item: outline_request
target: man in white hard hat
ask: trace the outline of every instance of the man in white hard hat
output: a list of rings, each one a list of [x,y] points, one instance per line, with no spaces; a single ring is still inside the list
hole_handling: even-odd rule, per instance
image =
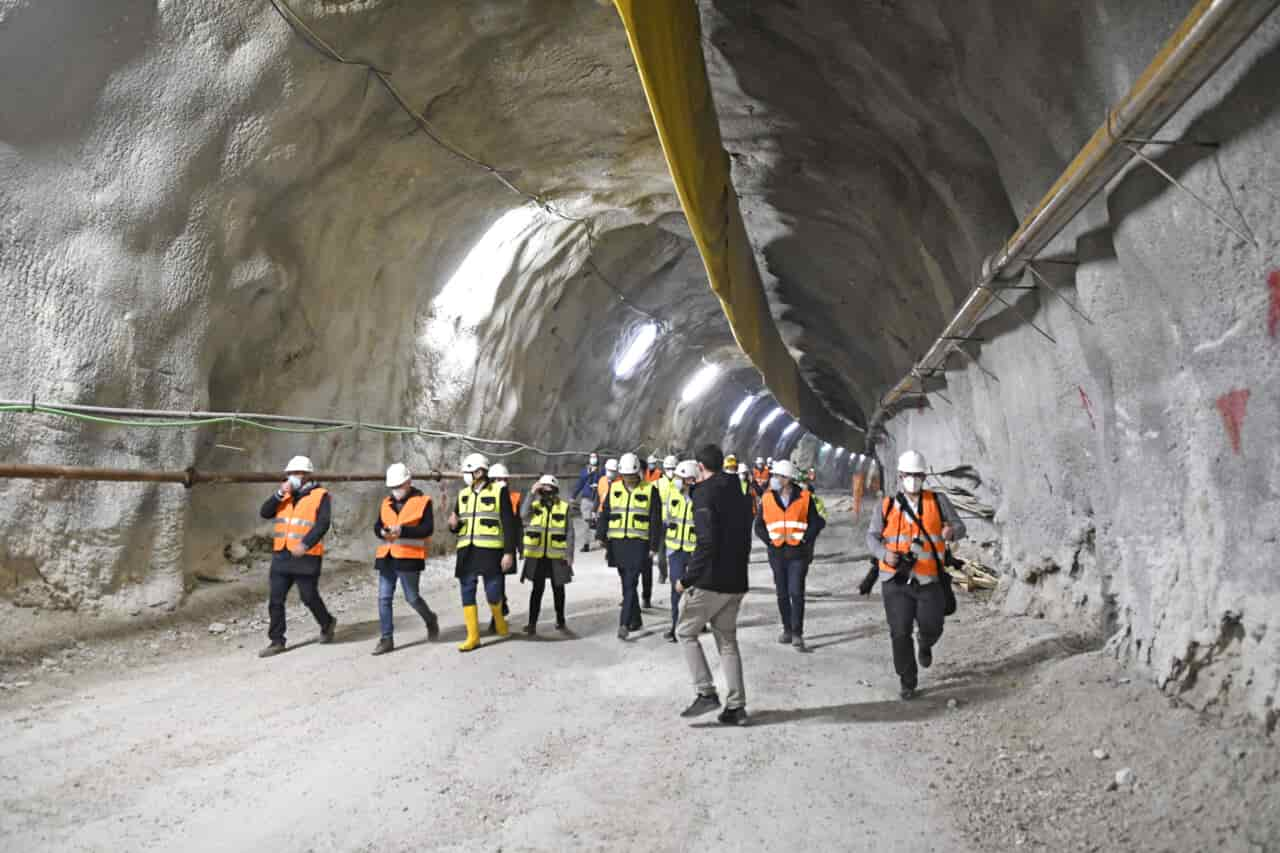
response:
[[[590,549],[591,531],[595,528],[596,520],[596,509],[599,498],[597,491],[598,482],[602,475],[600,467],[598,454],[591,453],[588,460],[588,464],[581,473],[575,490],[571,498],[578,502],[582,519],[587,530],[583,537],[582,551],[587,553]]]
[[[569,518],[569,504],[559,497],[559,481],[554,475],[543,475],[536,483],[524,508],[523,549],[525,560],[521,581],[529,580],[532,584],[528,620],[524,633],[535,636],[546,583],[551,582],[556,615],[556,630],[567,631],[565,586],[573,580],[574,542],[574,530]]]
[[[696,536],[693,520],[692,490],[698,479],[699,471],[697,461],[690,459],[678,463],[675,468],[675,478],[663,501],[663,513],[666,560],[671,582],[671,629],[664,633],[664,639],[671,643],[676,643],[675,630],[678,622],[681,593],[678,588],[684,576],[684,570],[696,546]]]
[[[660,522],[661,509],[654,485],[641,481],[641,466],[636,453],[626,453],[618,462],[619,479],[613,481],[605,497],[597,530],[597,539],[607,546],[621,577],[623,597],[618,632],[619,639],[626,640],[630,632],[642,628],[641,610],[637,595],[637,586],[646,565],[652,566],[651,555],[661,546],[663,529]],[[653,577],[650,573],[650,590]]]
[[[455,576],[459,581],[467,636],[458,651],[469,652],[479,645],[477,589],[482,581],[493,618],[495,633],[504,638],[509,633],[502,607],[505,587],[504,574],[515,566],[518,524],[508,491],[488,478],[490,464],[482,454],[472,453],[463,461],[462,472],[465,486],[460,492],[448,521],[449,529],[458,536]]]
[[[675,470],[679,461],[675,455],[667,455],[664,459],[662,465],[662,476],[654,482],[660,503],[664,508],[668,498],[673,490],[678,491],[679,486],[675,478]],[[659,585],[668,582],[667,548],[659,548],[658,579]]]
[[[261,507],[260,514],[263,519],[274,519],[273,550],[270,574],[268,646],[259,653],[259,657],[271,657],[286,650],[285,602],[289,591],[296,583],[301,601],[310,611],[320,627],[320,644],[333,642],[337,620],[327,609],[320,595],[318,586],[325,549],[323,540],[331,524],[331,502],[328,492],[313,481],[314,466],[306,456],[294,456],[285,468],[286,479]]]
[[[890,629],[895,670],[899,676],[902,699],[910,699],[916,694],[918,667],[929,668],[932,662],[932,649],[943,632],[946,603],[944,556],[948,543],[965,537],[965,526],[945,494],[925,489],[926,463],[922,454],[912,450],[902,454],[898,461],[898,478],[900,487],[894,495],[877,502],[866,538],[867,546],[879,562],[883,602]],[[919,658],[912,642],[913,629],[919,627]]]
[[[791,460],[777,460],[773,467],[769,490],[763,496],[754,526],[755,534],[766,546],[775,585],[775,593],[782,627],[778,642],[791,645],[798,651],[807,651],[803,639],[804,627],[806,580],[815,542],[825,523],[810,492],[797,485],[799,474]]]
[[[618,477],[619,460],[611,458],[605,462],[604,475],[597,481],[597,494],[596,511],[598,519],[610,486]],[[600,524],[597,520],[597,539],[599,537]]]
[[[757,502],[770,487],[770,480],[772,476],[771,468],[773,463],[771,458],[767,465],[764,457],[755,457],[754,466],[751,472],[751,485]]]
[[[434,522],[431,498],[413,486],[411,472],[404,463],[395,463],[387,469],[385,483],[390,493],[380,502],[379,512],[374,524],[374,535],[381,543],[376,550],[375,565],[379,578],[378,601],[381,636],[372,654],[381,655],[394,650],[393,599],[398,583],[406,602],[423,620],[431,640],[437,639],[439,632],[438,618],[420,595],[420,579],[429,551]]]

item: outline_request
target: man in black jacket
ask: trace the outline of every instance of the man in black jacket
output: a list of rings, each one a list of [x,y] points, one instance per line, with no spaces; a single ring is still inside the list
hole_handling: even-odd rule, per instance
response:
[[[331,503],[329,493],[311,479],[314,469],[310,458],[296,455],[286,466],[286,478],[260,508],[260,517],[274,520],[272,559],[269,576],[269,645],[259,653],[259,657],[270,657],[285,651],[285,603],[289,590],[296,584],[302,601],[321,627],[320,644],[333,642],[337,620],[326,608],[318,589],[324,551],[323,539],[329,530],[331,521]]]
[[[748,588],[751,513],[750,498],[743,493],[737,475],[723,473],[724,455],[719,447],[709,443],[696,454],[699,470],[698,481],[692,490],[693,516],[697,545],[676,588],[682,595],[676,636],[682,644],[697,694],[693,703],[680,714],[692,718],[720,708],[716,686],[698,637],[703,627],[709,623],[716,642],[728,688],[725,706],[718,720],[725,725],[745,725],[747,720],[742,667],[736,635],[738,612]]]

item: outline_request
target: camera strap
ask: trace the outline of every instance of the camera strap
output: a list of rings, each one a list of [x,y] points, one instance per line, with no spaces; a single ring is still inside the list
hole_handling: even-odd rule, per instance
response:
[[[939,554],[932,540],[927,534],[922,523],[903,494],[898,493],[898,502],[901,509],[918,529],[921,534],[925,534],[925,542],[938,562],[940,574],[946,572],[946,562],[943,556]],[[923,491],[920,502],[923,503]],[[920,538],[917,534],[916,540]]]

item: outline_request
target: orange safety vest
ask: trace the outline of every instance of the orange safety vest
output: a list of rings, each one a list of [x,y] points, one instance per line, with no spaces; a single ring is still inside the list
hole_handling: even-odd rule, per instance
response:
[[[771,470],[767,467],[762,468],[753,468],[752,473],[753,479],[756,485],[766,488],[771,477]]]
[[[602,511],[604,499],[608,493],[611,482],[604,474],[598,479],[597,486],[597,490],[598,496],[596,508],[597,512]]]
[[[656,482],[663,477],[663,471],[659,468],[653,468],[646,471],[644,478],[644,482],[650,482],[648,483]]]
[[[800,496],[794,499],[785,510],[778,502],[773,491],[766,492],[762,500],[763,519],[772,544],[777,547],[802,545],[808,525],[807,521],[810,502],[810,493],[802,489]]]
[[[922,507],[917,513],[925,528],[923,533],[898,506],[896,497],[887,498],[882,537],[886,550],[898,553],[915,552],[917,559],[914,568],[915,574],[923,576],[937,576],[940,569],[939,557],[945,553],[946,544],[942,536],[943,521],[937,499],[933,492],[927,490],[922,493]],[[893,574],[897,569],[880,560],[880,571]],[[912,544],[917,537],[921,540],[918,544]],[[933,548],[928,544],[933,541]]]
[[[520,505],[522,494],[519,492],[509,490],[509,494],[514,512],[518,517],[520,513]]]
[[[414,526],[420,523],[430,510],[431,500],[428,496],[420,494],[408,497],[398,514],[393,509],[391,496],[386,497],[381,505],[380,518],[384,528],[396,526]],[[382,558],[388,556],[398,559],[426,559],[430,541],[430,537],[423,539],[401,538],[381,544],[376,551],[376,558]]]
[[[310,533],[315,524],[320,503],[327,492],[323,487],[315,487],[295,503],[291,495],[280,502],[276,511],[273,541],[273,552],[286,550],[291,540],[300,540]],[[322,556],[326,551],[322,540],[304,553],[310,556]]]

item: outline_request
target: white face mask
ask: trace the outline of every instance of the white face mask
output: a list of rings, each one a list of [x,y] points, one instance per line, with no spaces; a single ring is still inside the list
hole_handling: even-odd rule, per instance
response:
[[[296,492],[302,489],[304,482],[302,476],[298,475],[288,475],[288,481],[292,490]]]
[[[506,488],[508,484],[506,480],[496,480],[495,483],[501,488]]]
[[[464,472],[462,475],[462,478],[465,485],[470,486],[473,484],[474,479],[472,474]]]
[[[923,490],[924,480],[923,475],[907,475],[902,478],[903,488],[904,492],[911,495],[919,494]]]
[[[409,489],[406,487],[400,487],[392,490],[392,494],[395,500],[400,501],[404,500],[408,493]]]
[[[783,484],[780,478],[775,476],[770,478],[770,489],[774,491],[778,491],[782,489]]]
[[[665,477],[669,480],[673,480],[675,476],[674,469],[669,469],[664,471]]]

